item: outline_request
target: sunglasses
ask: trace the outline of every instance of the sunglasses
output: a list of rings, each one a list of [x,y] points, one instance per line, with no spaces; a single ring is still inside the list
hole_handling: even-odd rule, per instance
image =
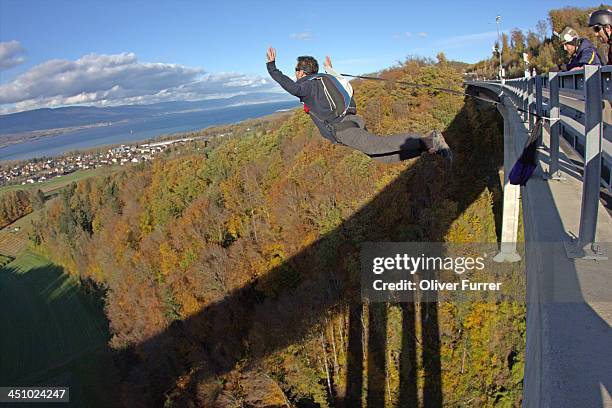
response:
[[[598,33],[602,28],[602,27],[598,25],[594,25],[596,26],[593,26],[593,29],[595,33]]]
[[[301,69],[299,68],[295,68],[295,72],[301,71]]]

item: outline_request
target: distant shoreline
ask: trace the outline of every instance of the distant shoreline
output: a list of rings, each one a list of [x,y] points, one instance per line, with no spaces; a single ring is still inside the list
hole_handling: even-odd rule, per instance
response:
[[[34,140],[46,137],[51,137],[63,134],[91,128],[116,125],[116,124],[127,123],[128,119],[114,122],[99,122],[91,124],[67,127],[46,129],[22,132],[14,133],[0,134],[0,149],[12,145],[26,142],[30,140]]]
[[[171,140],[185,136],[186,133],[194,133],[230,126],[239,125],[249,121],[258,120],[267,121],[290,115],[288,114],[295,109],[282,109],[263,116],[245,119],[237,122],[213,125],[187,132],[179,132],[167,134],[162,134],[154,138],[147,138],[139,140],[133,140],[128,143],[132,144],[141,145],[145,143],[153,143]],[[128,142],[124,142],[122,143],[118,143],[93,147],[88,149],[75,150],[74,152],[81,154],[99,150],[105,150],[117,147]],[[0,164],[2,164],[3,160],[0,160]]]
[[[23,142],[0,146],[0,163],[5,165],[11,162],[18,162],[45,157],[58,157],[63,156],[69,152],[80,152],[101,149],[106,147],[128,143],[146,142],[184,133],[195,132],[215,127],[236,124],[249,120],[287,113],[298,107],[297,103],[292,101],[276,102],[244,105],[194,112],[189,112],[131,121],[125,120],[105,126],[98,126],[89,125],[82,129],[50,135],[35,137]]]

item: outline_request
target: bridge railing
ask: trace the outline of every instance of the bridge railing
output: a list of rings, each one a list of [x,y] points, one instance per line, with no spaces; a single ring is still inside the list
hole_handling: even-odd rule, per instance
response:
[[[586,246],[595,246],[598,206],[602,186],[612,194],[611,180],[612,158],[612,66],[586,66],[579,70],[566,72],[553,72],[529,78],[522,78],[499,81],[481,81],[480,84],[487,84],[510,98],[519,110],[528,130],[533,129],[537,115],[546,117],[542,130],[549,136],[550,161],[547,179],[562,180],[559,157],[560,137],[564,139],[574,152],[582,161],[582,178],[583,186],[579,234],[577,238],[576,247],[580,250]],[[479,81],[472,81],[467,84],[478,86]]]

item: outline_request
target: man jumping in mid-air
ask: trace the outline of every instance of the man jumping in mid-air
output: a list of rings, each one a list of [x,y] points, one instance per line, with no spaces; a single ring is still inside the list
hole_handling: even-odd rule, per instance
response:
[[[267,52],[267,68],[270,75],[284,89],[291,94],[299,98],[307,112],[323,136],[333,143],[351,147],[364,153],[378,161],[389,163],[403,160],[419,156],[422,152],[437,153],[448,160],[452,160],[452,153],[441,132],[435,130],[426,136],[410,133],[405,133],[388,136],[379,136],[371,134],[366,130],[363,118],[357,115],[354,101],[351,97],[351,102],[345,113],[339,116],[330,108],[329,93],[322,81],[312,80],[314,75],[318,73],[319,67],[315,58],[308,56],[297,57],[297,64],[295,69],[296,81],[283,74],[275,65],[276,53],[275,48],[269,48]],[[326,57],[325,71],[340,80],[345,86],[350,88],[350,84],[332,68],[330,58]]]

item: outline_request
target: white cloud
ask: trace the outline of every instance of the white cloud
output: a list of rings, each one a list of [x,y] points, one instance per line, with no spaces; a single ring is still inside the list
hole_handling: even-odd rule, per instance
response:
[[[312,33],[309,31],[304,31],[306,32],[297,33],[293,33],[290,35],[290,39],[298,40],[307,41],[312,39]]]
[[[139,62],[134,53],[122,53],[113,55],[88,54],[74,61],[56,59],[48,61],[33,67],[10,82],[0,85],[0,110],[4,113],[47,107],[81,104],[100,106],[141,103],[151,103],[174,100],[196,100],[229,97],[242,94],[273,90],[276,86],[270,79],[233,72],[207,73],[202,68],[194,68],[176,64]]]
[[[483,45],[487,45],[487,50],[497,38],[497,31],[489,31],[487,32],[483,32],[449,37],[442,40],[439,40],[434,43],[434,47],[437,47],[443,50],[448,50],[459,49]]]
[[[21,46],[20,42],[14,40],[7,42],[0,42],[0,70],[4,70],[13,67],[22,63],[25,61],[25,50]]]
[[[471,45],[474,43],[479,42],[486,40],[493,41],[497,39],[497,31],[490,31],[488,32],[484,32],[472,34],[462,35],[450,37],[445,39],[443,43],[447,45],[457,47],[461,47]]]
[[[411,38],[413,34],[410,32],[407,32],[403,33],[395,33],[391,36],[395,39],[399,39],[403,37],[407,38]]]
[[[417,33],[417,36],[421,38],[423,38],[427,37],[427,33],[425,32],[421,32]]]

